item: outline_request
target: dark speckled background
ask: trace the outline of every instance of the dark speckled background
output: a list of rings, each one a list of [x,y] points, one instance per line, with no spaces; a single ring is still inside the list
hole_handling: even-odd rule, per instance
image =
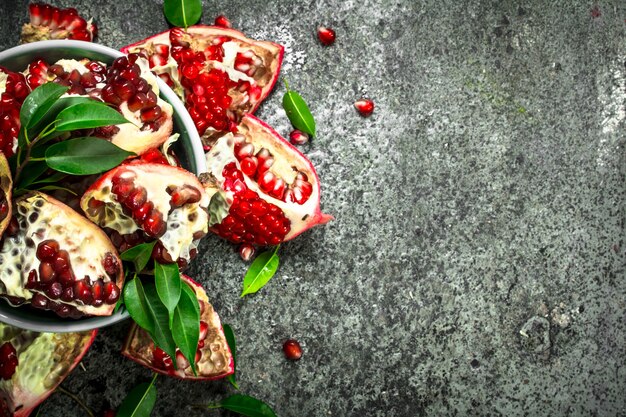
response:
[[[317,120],[319,136],[303,149],[317,166],[324,186],[323,208],[337,218],[335,222],[306,234],[281,248],[281,271],[259,295],[240,300],[238,296],[245,267],[231,246],[212,237],[202,245],[202,254],[190,272],[203,282],[223,320],[232,324],[238,336],[241,391],[266,400],[280,416],[416,416],[420,415],[533,416],[626,416],[626,249],[625,234],[626,4],[623,0],[605,1],[372,1],[235,1],[205,2],[203,23],[224,12],[247,35],[279,42],[287,46],[283,73],[308,101]],[[63,384],[95,409],[118,404],[132,386],[149,378],[149,372],[118,355],[127,323],[104,330],[79,369]],[[102,43],[117,48],[166,28],[158,1],[95,0],[76,2],[58,0],[57,5],[79,4],[82,11],[97,18]],[[221,415],[190,409],[186,404],[214,402],[233,390],[225,382],[197,383],[160,379],[154,416]],[[16,44],[18,28],[26,19],[25,2],[2,2],[0,49]],[[279,103],[285,88],[281,84],[257,113],[285,136],[291,130]],[[41,416],[81,416],[81,411],[59,393],[44,404]],[[280,351],[283,339],[296,336],[304,345],[304,358],[296,363],[287,362]],[[320,22],[336,28],[339,41],[331,48],[320,47],[314,33]],[[378,108],[370,119],[359,118],[351,104],[364,93],[374,99]]]

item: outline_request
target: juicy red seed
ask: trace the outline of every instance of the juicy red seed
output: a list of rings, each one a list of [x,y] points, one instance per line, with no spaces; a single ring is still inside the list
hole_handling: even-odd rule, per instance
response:
[[[153,106],[155,107],[143,109],[141,112],[141,119],[144,123],[151,122],[158,120],[162,113],[161,108],[158,106]]]
[[[335,41],[336,35],[334,30],[330,28],[321,26],[319,27],[318,28],[318,37],[321,43],[326,46],[332,45]]]
[[[53,282],[45,291],[46,294],[49,298],[54,299],[59,299],[62,294],[63,290],[63,288],[60,282]]]
[[[291,131],[289,136],[290,138],[290,142],[295,145],[302,145],[307,143],[309,139],[309,137],[307,134],[296,129],[296,130]]]
[[[128,107],[130,111],[134,112],[142,109],[148,107],[149,101],[147,94],[142,92],[139,92],[129,99],[128,103]]]
[[[153,207],[153,203],[149,201],[147,201],[141,206],[135,210],[133,211],[133,215],[135,218],[139,223],[143,223],[148,216],[149,216],[152,211]]]
[[[144,187],[139,187],[130,193],[125,202],[126,206],[132,211],[136,210],[140,207],[146,203],[147,197],[147,193]]]
[[[168,370],[173,369],[173,365],[171,357],[161,349],[157,347],[153,353],[153,365],[158,368]]]
[[[287,359],[294,361],[299,360],[302,356],[302,349],[298,341],[294,339],[289,339],[283,343],[283,351]]]
[[[143,228],[146,233],[151,236],[157,238],[161,236],[165,233],[166,229],[166,225],[163,221],[161,213],[155,210],[153,210],[150,214],[145,220],[143,224]]]
[[[111,278],[115,279],[120,269],[120,266],[118,261],[114,255],[108,252],[103,261],[103,266],[106,272]]]
[[[363,98],[356,101],[354,104],[355,107],[360,114],[365,117],[369,116],[373,113],[374,109],[374,103],[372,100]]]
[[[79,300],[83,302],[83,304],[87,305],[91,304],[92,298],[91,285],[85,280],[80,280],[75,282],[74,287],[74,291],[75,297]]]
[[[48,262],[42,262],[39,266],[39,273],[40,281],[46,283],[52,282],[56,276],[56,273],[52,265]]]
[[[61,283],[65,286],[69,286],[73,284],[74,278],[72,272],[70,269],[66,269],[59,273],[58,280]]]
[[[250,177],[254,177],[254,175],[256,172],[258,164],[258,160],[255,156],[251,156],[245,158],[240,162],[241,170],[244,174]]]
[[[48,299],[43,295],[39,293],[37,293],[32,297],[31,302],[31,306],[35,308],[42,309],[46,309],[48,306]]]
[[[40,243],[37,248],[37,253],[36,251],[37,258],[43,261],[48,260],[53,260],[59,250],[59,245],[57,241],[51,240],[45,240]]]
[[[73,301],[75,299],[74,294],[73,288],[71,287],[66,287],[63,291],[60,298],[61,298],[62,301],[69,302]]]
[[[239,247],[239,252],[240,256],[243,260],[247,262],[251,260],[255,253],[255,248],[251,244],[245,243]],[[246,236],[243,237],[246,238]]]
[[[5,342],[0,348],[0,379],[4,380],[8,380],[12,378],[18,365],[18,358],[16,350],[13,345],[9,342]]]
[[[104,284],[102,279],[98,279],[93,285],[92,288],[92,293],[93,303],[95,304],[99,302],[100,306],[104,298]]]
[[[105,283],[104,290],[104,302],[109,305],[114,304],[118,301],[120,294],[120,290],[118,286],[110,281]]]
[[[231,23],[227,17],[223,15],[220,15],[215,18],[215,23],[214,21],[215,26],[217,26],[225,28],[232,28],[232,24]]]
[[[37,287],[37,273],[35,270],[31,270],[29,273],[27,280],[26,287],[28,289],[33,289]]]
[[[69,255],[67,251],[66,250],[62,250],[58,252],[58,254],[54,260],[54,267],[55,271],[59,274],[65,270],[69,267]]]

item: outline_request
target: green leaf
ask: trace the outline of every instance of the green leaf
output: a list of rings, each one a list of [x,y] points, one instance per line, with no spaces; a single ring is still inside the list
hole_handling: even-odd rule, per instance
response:
[[[131,122],[126,119],[116,110],[99,101],[91,100],[86,102],[75,104],[61,111],[58,115],[55,128],[59,131],[69,131],[81,129],[87,129],[122,124]]]
[[[39,132],[47,126],[54,123],[59,113],[65,109],[76,104],[92,102],[99,102],[91,97],[73,96],[69,96],[67,97],[62,97],[55,102],[46,113],[42,119],[29,130],[30,133]],[[39,146],[50,138],[57,136],[60,134],[68,134],[64,132],[60,132],[46,137],[46,140],[40,141],[37,142],[36,146]]]
[[[134,153],[126,151],[106,140],[93,137],[83,137],[64,141],[54,144],[47,148],[45,155],[46,162],[49,167],[61,172],[76,175],[88,175],[95,174],[110,170],[118,165],[128,157],[134,155]]]
[[[250,266],[244,278],[243,287],[242,297],[248,294],[255,293],[259,290],[273,277],[279,266],[279,259],[277,254],[278,246],[272,251],[267,251],[259,255]]]
[[[143,286],[140,279],[137,276],[125,284],[123,294],[124,303],[131,317],[139,326],[147,331],[151,334],[155,332],[155,325],[150,308],[148,304]]]
[[[197,312],[199,316],[200,314],[200,307],[198,302],[197,301],[197,296],[195,291],[189,283],[183,282],[185,284],[181,286],[181,293],[185,293],[191,298],[196,300],[196,304],[195,302],[194,305],[197,309]]]
[[[202,4],[201,0],[164,0],[163,7],[165,16],[169,23],[175,26],[186,28],[198,22],[202,13]]]
[[[24,101],[20,111],[20,118],[21,126],[25,129],[29,129],[39,122],[53,105],[69,88],[55,83],[46,83],[32,91],[26,98]]]
[[[59,172],[56,172],[44,178],[38,179],[34,182],[33,181],[33,185],[46,184],[53,183],[57,183],[61,181],[66,177],[67,177],[67,174]],[[44,161],[42,162],[46,168],[47,170],[48,168]]]
[[[135,246],[123,252],[120,256],[122,260],[127,261],[134,262],[136,272],[138,273],[144,270],[151,257],[152,252],[157,241],[152,241],[154,242],[143,243]]]
[[[247,395],[238,394],[234,394],[221,401],[219,404],[220,407],[237,413],[244,416],[251,417],[276,417],[275,412],[266,404],[262,401]]]
[[[154,272],[156,288],[158,294],[161,301],[168,310],[171,324],[174,313],[181,296],[181,279],[177,263],[163,264],[155,261],[154,266]]]
[[[55,185],[44,185],[46,186],[39,187],[38,190],[43,191],[65,191],[70,194],[76,196],[77,196],[77,193],[69,188]]]
[[[29,186],[35,182],[42,174],[48,170],[48,165],[44,162],[33,162],[26,165],[22,171],[18,182],[15,187],[17,189],[25,188]]]
[[[156,402],[157,396],[157,392],[154,384],[157,374],[154,374],[152,381],[149,383],[142,383],[133,388],[125,398],[119,408],[116,414],[116,417],[146,417],[150,416]]]
[[[283,97],[283,107],[290,121],[295,128],[312,136],[315,136],[316,127],[314,119],[305,101],[297,92],[288,90]]]
[[[196,369],[195,357],[199,340],[199,331],[200,319],[198,299],[195,295],[191,295],[186,291],[182,291],[180,295],[180,299],[175,309],[172,324],[172,334],[177,346],[191,365],[195,375]]]
[[[175,351],[176,353],[176,345],[174,341],[170,327],[169,313],[165,306],[162,303],[157,292],[156,287],[152,284],[146,284],[144,287],[148,308],[154,324],[154,329],[151,333],[151,336],[156,345],[164,351],[171,357],[175,368],[176,368]]]
[[[235,376],[236,374],[237,357],[236,350],[236,342],[233,330],[229,324],[223,323],[223,329],[227,343],[231,352],[233,361],[233,366],[234,370],[232,374],[227,377],[228,381],[232,384],[235,389],[239,389]]]
[[[208,225],[211,227],[216,224],[220,224],[224,218],[228,215],[229,211],[229,206],[224,197],[223,193],[218,190],[211,198],[208,209],[209,211],[209,221]]]

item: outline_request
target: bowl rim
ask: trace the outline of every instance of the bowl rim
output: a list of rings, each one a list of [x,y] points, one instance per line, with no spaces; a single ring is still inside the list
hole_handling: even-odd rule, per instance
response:
[[[125,320],[130,317],[124,308],[109,316],[84,318],[73,321],[63,321],[59,318],[43,318],[39,320],[17,314],[7,313],[4,302],[0,307],[0,322],[26,330],[42,332],[53,332],[60,333],[86,331],[109,326]],[[89,42],[72,40],[46,40],[21,45],[0,51],[0,63],[11,61],[14,57],[29,54],[35,55],[40,54],[46,49],[59,49],[63,48],[87,50],[108,57],[113,60],[126,54],[106,46]],[[194,123],[182,102],[176,94],[161,78],[157,76],[157,83],[162,97],[173,106],[175,115],[179,118],[189,138],[195,167],[195,174],[199,174],[207,171],[205,157],[200,138]]]

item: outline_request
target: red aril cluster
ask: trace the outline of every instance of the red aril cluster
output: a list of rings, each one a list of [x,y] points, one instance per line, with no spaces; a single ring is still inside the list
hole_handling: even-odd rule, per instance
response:
[[[15,149],[20,128],[20,118],[19,116],[22,103],[30,91],[25,79],[21,73],[17,73],[10,71],[3,67],[0,67],[0,150],[7,158],[13,155]],[[4,89],[2,81],[4,77]]]
[[[18,360],[17,353],[13,345],[9,342],[6,342],[0,346],[0,380],[10,380],[12,376],[13,376],[18,365]]]
[[[40,3],[31,3],[29,6],[30,22],[23,26],[21,36],[22,43],[32,42],[51,39],[68,39],[86,41],[92,41],[97,33],[97,26],[90,20],[88,21],[79,15],[76,9],[72,8],[62,9],[46,4]]]

